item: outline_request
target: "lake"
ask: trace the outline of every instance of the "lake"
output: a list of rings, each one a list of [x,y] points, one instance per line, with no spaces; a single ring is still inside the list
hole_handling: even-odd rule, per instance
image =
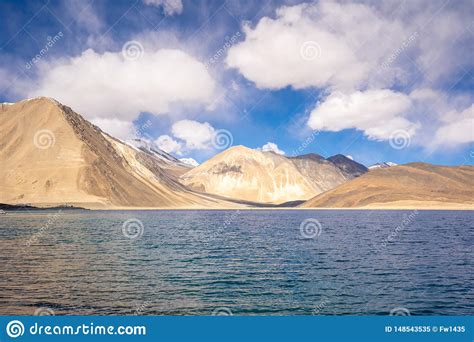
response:
[[[474,259],[472,254],[474,243],[473,211],[292,210],[218,211],[108,211],[52,210],[11,213],[0,215],[0,314],[134,315],[373,315],[403,314],[420,315],[474,315]]]

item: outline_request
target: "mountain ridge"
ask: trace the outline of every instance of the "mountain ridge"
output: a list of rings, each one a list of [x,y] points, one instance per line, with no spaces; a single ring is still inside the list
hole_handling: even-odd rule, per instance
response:
[[[380,167],[370,169],[341,154],[326,158],[316,153],[287,157],[269,151],[265,152],[239,145],[230,148],[194,167],[161,150],[151,142],[140,138],[125,142],[106,133],[70,108],[51,98],[41,97],[0,105],[0,203],[21,206],[26,204],[41,207],[82,207],[92,209],[138,209],[142,208],[201,209],[233,209],[282,207],[315,208],[445,208],[473,207],[473,166],[448,167],[416,162],[397,166],[392,163],[379,163]]]
[[[241,145],[236,145],[211,158],[180,177],[181,182],[195,190],[247,201],[278,204],[308,199],[315,195],[333,188],[358,175],[353,175],[350,170],[342,169],[330,160],[314,153],[293,157],[288,157],[268,151],[264,152],[256,149],[252,149]]]
[[[384,168],[375,169],[336,188],[315,197],[299,206],[301,208],[420,208],[432,209],[441,208],[457,208],[474,209],[474,166],[442,166],[418,162],[412,163]]]
[[[0,159],[2,166],[0,173],[0,202],[11,204],[30,203],[37,206],[53,206],[67,203],[86,208],[97,208],[162,207],[167,208],[192,207],[239,207],[239,204],[193,192],[177,181],[177,176],[162,169],[162,162],[150,154],[137,150],[107,134],[72,110],[53,99],[41,97],[18,102],[12,105],[2,105],[0,112],[1,124],[0,133]]]

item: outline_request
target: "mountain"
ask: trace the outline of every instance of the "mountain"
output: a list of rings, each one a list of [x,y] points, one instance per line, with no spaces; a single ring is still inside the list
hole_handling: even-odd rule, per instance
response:
[[[343,171],[346,175],[354,177],[360,176],[368,171],[368,168],[361,164],[341,154],[337,154],[326,159],[333,163]]]
[[[160,150],[148,149],[143,146],[131,146],[106,134],[71,109],[50,98],[41,97],[12,104],[0,104],[0,203],[17,204],[29,204],[40,207],[63,205],[67,204],[87,208],[127,208],[148,207],[152,208],[207,207],[234,207],[239,205],[224,200],[193,192],[178,182],[176,178],[190,168]]]
[[[375,169],[361,176],[341,185],[334,189],[319,195],[301,205],[300,207],[307,208],[325,207],[334,208],[428,208],[465,208],[474,209],[474,166],[459,166],[455,167],[445,166],[439,166],[423,163],[411,163],[406,165]]]
[[[398,164],[391,162],[380,162],[382,163],[377,163],[370,166],[367,168],[370,170],[382,168],[386,168],[394,166],[397,166]]]
[[[154,143],[144,139],[135,138],[130,140],[126,141],[126,143],[134,148],[139,150],[153,157],[157,162],[161,168],[171,175],[178,177],[188,171],[192,168],[189,164],[182,161],[165,152],[155,145]]]
[[[290,157],[290,159],[302,175],[311,183],[314,190],[313,194],[318,194],[327,191],[353,178],[354,176],[345,172],[332,162],[317,154],[313,153],[294,157]]]
[[[195,190],[241,200],[263,203],[272,203],[276,204],[293,201],[308,199],[324,191],[331,189],[354,177],[347,171],[342,170],[332,162],[316,154],[311,154],[290,158],[271,152],[264,152],[241,146],[234,146],[219,154],[184,174],[180,178],[181,182]]]

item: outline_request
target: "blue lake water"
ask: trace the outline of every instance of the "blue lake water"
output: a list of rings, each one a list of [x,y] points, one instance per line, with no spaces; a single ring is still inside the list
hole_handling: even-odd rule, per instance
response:
[[[0,314],[32,314],[38,309],[57,314],[81,314],[199,315],[223,314],[246,315],[303,315],[320,314],[387,315],[394,309],[414,315],[474,315],[474,258],[472,254],[474,243],[474,211],[374,211],[337,210],[179,211],[62,211],[12,213],[0,216]]]

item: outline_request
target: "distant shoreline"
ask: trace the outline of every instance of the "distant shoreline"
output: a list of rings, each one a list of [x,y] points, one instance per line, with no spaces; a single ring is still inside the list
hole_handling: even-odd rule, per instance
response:
[[[22,204],[20,205],[8,204],[0,203],[0,214],[1,212],[2,211],[7,212],[28,211],[33,210],[31,211],[53,210],[91,210],[86,208],[67,205],[63,205],[47,207],[39,207],[31,205],[26,205]]]
[[[122,207],[100,208],[89,208],[70,206],[34,207],[36,206],[20,206],[0,204],[0,208],[4,213],[33,211],[38,212],[56,210],[69,210],[78,211],[82,210],[99,212],[102,211],[274,211],[272,210],[281,211],[329,211],[342,211],[346,210],[359,211],[399,211],[403,210],[436,211],[474,211],[474,206],[455,205],[451,206],[426,206],[422,207],[396,206],[353,207],[340,207],[336,208],[330,207],[305,208],[295,207],[279,207],[275,206],[257,207],[213,208],[195,208],[191,207],[187,208],[146,207]]]

